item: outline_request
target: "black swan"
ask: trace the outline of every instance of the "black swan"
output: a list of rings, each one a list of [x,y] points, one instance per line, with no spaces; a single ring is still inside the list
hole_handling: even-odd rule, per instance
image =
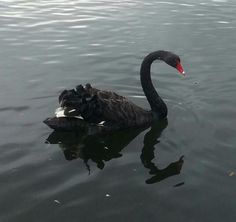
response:
[[[100,90],[92,87],[89,83],[85,87],[79,85],[74,89],[68,90],[64,90],[59,97],[60,108],[56,109],[56,117],[48,118],[43,122],[55,130],[83,130],[91,133],[91,134],[102,131],[107,131],[149,124],[154,120],[161,119],[165,119],[167,116],[167,106],[158,94],[152,83],[150,71],[152,62],[155,60],[161,60],[165,62],[169,65],[177,69],[180,73],[184,75],[184,71],[181,64],[179,56],[169,51],[160,50],[148,54],[144,59],[141,65],[140,73],[141,85],[152,110],[149,111],[142,108],[129,101],[128,99],[113,92]]]

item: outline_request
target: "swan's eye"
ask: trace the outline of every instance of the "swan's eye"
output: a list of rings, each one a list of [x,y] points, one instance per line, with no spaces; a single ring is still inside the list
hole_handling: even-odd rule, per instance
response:
[[[180,58],[176,58],[174,61],[174,67],[179,66],[177,65],[181,63],[181,62]]]

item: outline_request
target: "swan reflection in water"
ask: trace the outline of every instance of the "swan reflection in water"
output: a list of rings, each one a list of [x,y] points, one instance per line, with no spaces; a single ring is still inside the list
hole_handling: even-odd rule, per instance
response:
[[[46,141],[51,144],[58,144],[62,150],[64,154],[66,160],[71,160],[79,158],[83,160],[89,172],[90,172],[89,160],[93,161],[99,169],[103,169],[105,165],[105,162],[115,158],[119,158],[122,156],[121,151],[133,140],[142,132],[148,128],[146,127],[138,127],[136,128],[131,128],[119,131],[110,132],[105,134],[96,134],[94,135],[80,134],[77,132],[63,132],[55,131],[49,135]],[[160,142],[158,140],[163,130],[167,127],[167,120],[165,120],[160,122],[156,122],[152,124],[149,130],[144,137],[143,146],[140,157],[143,166],[149,170],[150,178],[146,180],[146,184],[152,184],[163,180],[171,176],[180,174],[184,161],[182,156],[176,161],[171,163],[166,167],[164,169],[160,169],[152,162],[155,157],[154,151],[155,149],[155,145]],[[175,186],[181,185],[184,183],[180,183]]]

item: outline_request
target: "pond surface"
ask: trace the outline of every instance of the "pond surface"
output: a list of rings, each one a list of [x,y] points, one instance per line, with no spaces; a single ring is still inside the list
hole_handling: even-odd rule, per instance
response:
[[[0,120],[1,124],[0,135],[0,222],[77,221],[176,221],[220,221],[235,222],[236,212],[235,196],[236,178],[236,120],[235,115],[236,99],[235,95],[236,75],[235,51],[236,21],[235,16],[236,2],[232,0],[185,0],[179,1],[129,0],[54,0],[2,0],[0,4]],[[169,50],[179,54],[188,76],[182,77],[172,68],[158,62],[152,65],[152,79],[160,94],[166,102],[169,110],[168,121],[154,124],[149,128],[139,128],[120,131],[107,135],[90,137],[73,133],[56,133],[43,124],[43,120],[54,115],[54,110],[58,105],[58,95],[64,89],[89,82],[95,87],[115,91],[148,110],[149,106],[140,85],[139,76],[140,65],[144,56],[150,52],[159,49]]]

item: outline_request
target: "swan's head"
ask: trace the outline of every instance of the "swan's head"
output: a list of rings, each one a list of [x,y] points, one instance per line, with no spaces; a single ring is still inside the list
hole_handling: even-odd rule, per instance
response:
[[[165,53],[163,53],[163,59],[162,57],[163,61],[164,61],[169,65],[175,68],[183,75],[185,75],[185,72],[181,64],[181,61],[179,56],[171,52],[165,51]]]

